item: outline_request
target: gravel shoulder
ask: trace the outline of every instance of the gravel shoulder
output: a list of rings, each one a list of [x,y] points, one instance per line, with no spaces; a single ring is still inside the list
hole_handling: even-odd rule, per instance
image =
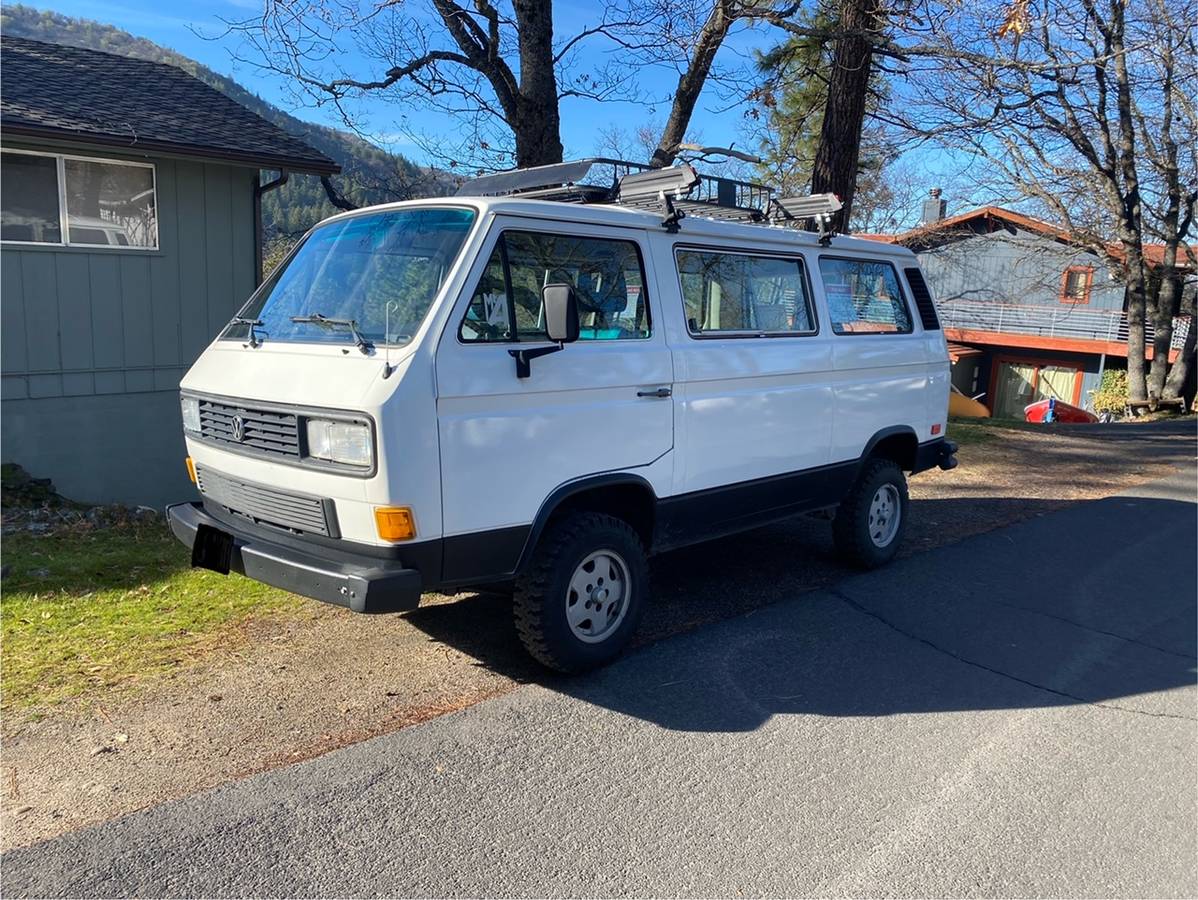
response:
[[[72,703],[44,711],[41,719],[8,715],[3,724],[0,818],[0,849],[23,846],[254,773],[306,758],[474,704],[544,676],[519,647],[504,597],[465,593],[455,598],[425,597],[425,606],[405,616],[366,617],[314,603],[304,615],[252,620],[238,651],[221,651],[138,692]],[[1191,422],[1036,431],[958,428],[963,439],[958,470],[922,474],[911,481],[913,508],[904,555],[915,554],[1080,501],[1103,497],[1195,462],[1195,423]],[[657,558],[653,565],[655,600],[641,627],[639,642],[644,643],[735,616],[840,580],[849,573],[834,560],[827,523],[802,519]]]

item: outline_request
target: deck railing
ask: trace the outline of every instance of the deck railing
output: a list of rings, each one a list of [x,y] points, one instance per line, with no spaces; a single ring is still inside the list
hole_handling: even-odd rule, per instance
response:
[[[1116,343],[1126,343],[1128,336],[1127,315],[1119,310],[1094,309],[1083,306],[1043,306],[995,303],[970,300],[941,301],[937,305],[942,327]],[[1191,325],[1189,317],[1175,317],[1170,348],[1180,349]],[[1145,326],[1145,341],[1150,346],[1155,332],[1150,321]]]

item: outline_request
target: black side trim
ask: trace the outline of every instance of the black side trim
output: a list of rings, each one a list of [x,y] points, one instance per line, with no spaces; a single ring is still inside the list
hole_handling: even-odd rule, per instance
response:
[[[559,486],[543,502],[532,524],[529,528],[524,546],[512,571],[517,571],[527,560],[553,513],[570,497],[596,488],[618,486],[633,486],[643,489],[651,500],[659,506],[654,490],[648,481],[640,476],[625,472],[620,473],[607,473],[585,477]]]
[[[904,272],[916,303],[920,316],[922,325],[925,331],[936,331],[941,329],[934,303],[921,270],[917,267],[904,268]]]
[[[862,463],[872,455],[877,447],[882,441],[895,436],[906,436],[910,438],[912,445],[918,446],[918,440],[915,430],[909,426],[890,426],[880,430],[873,435],[867,443],[858,462]]]
[[[743,531],[802,513],[838,504],[857,476],[860,460],[854,459],[845,462],[698,491],[664,499],[659,502],[654,552],[672,549]]]
[[[471,584],[501,581],[510,576],[517,570],[532,526],[522,525],[447,537],[443,539],[443,567],[440,587],[457,587]]]

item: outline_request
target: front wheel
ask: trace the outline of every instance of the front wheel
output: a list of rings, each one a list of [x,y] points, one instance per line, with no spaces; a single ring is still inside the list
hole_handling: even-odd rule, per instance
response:
[[[529,565],[517,578],[513,600],[516,629],[529,653],[547,667],[566,673],[577,673],[601,666],[619,655],[631,639],[643,610],[648,588],[648,567],[644,548],[636,532],[621,519],[597,513],[574,512],[550,525],[539,542]]]
[[[862,568],[873,568],[889,562],[896,554],[905,532],[909,502],[906,480],[901,468],[891,460],[875,459],[865,463],[856,482],[842,501],[833,522],[833,535],[838,552],[849,563]]]

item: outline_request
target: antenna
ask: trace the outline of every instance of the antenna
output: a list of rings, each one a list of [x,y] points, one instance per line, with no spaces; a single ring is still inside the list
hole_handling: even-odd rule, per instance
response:
[[[385,306],[385,321],[384,344],[385,365],[383,371],[383,378],[386,379],[396,370],[390,363],[389,355],[390,357],[391,334],[389,324],[390,316],[392,312],[398,310],[398,305],[397,301],[391,300]]]

